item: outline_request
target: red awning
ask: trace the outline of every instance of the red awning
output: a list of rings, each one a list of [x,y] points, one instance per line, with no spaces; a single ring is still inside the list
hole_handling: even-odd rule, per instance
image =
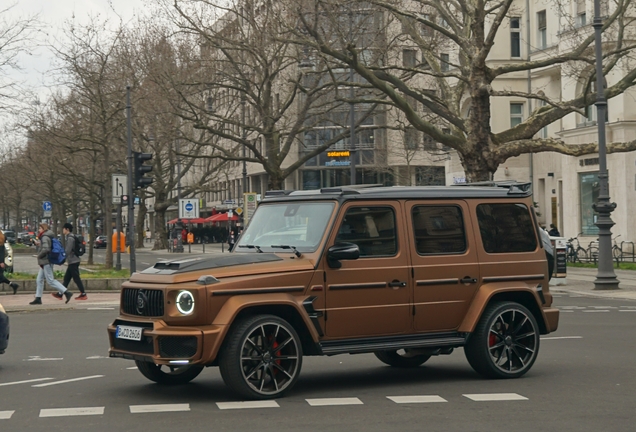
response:
[[[234,221],[238,221],[239,219],[238,215],[234,212],[232,218],[228,218],[228,214],[227,212],[225,213],[220,213],[209,217],[204,220],[207,222],[226,222],[229,220]]]
[[[191,219],[181,219],[181,221],[185,224],[199,224],[206,223],[206,219],[202,218],[195,218]],[[175,224],[178,222],[179,218],[175,218],[175,219],[168,221],[168,224]]]

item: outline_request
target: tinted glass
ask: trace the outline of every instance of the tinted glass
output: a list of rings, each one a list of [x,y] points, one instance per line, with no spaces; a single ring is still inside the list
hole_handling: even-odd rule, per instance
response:
[[[487,253],[529,252],[535,250],[537,246],[537,240],[530,213],[528,207],[522,204],[483,204],[477,206],[477,215],[483,246]]]
[[[360,249],[360,257],[381,256],[389,256],[397,254],[397,244],[395,222],[395,214],[393,209],[389,207],[353,207],[348,210],[339,228],[336,243],[347,242],[357,244]]]
[[[414,236],[417,252],[421,255],[462,253],[466,250],[466,240],[463,219],[461,209],[456,206],[418,206],[413,208],[412,213]]]

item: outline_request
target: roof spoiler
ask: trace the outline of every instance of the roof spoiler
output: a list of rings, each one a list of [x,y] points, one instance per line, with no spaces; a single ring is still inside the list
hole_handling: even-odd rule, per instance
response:
[[[529,182],[518,182],[514,180],[509,181],[486,181],[466,183],[459,183],[452,186],[465,186],[488,187],[494,187],[507,188],[509,189],[508,193],[509,195],[518,194],[528,194],[531,192],[532,184]]]

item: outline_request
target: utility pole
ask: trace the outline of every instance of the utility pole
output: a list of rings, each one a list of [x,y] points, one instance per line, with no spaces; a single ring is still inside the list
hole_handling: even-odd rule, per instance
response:
[[[597,276],[594,282],[594,290],[602,290],[619,289],[619,282],[614,271],[612,259],[611,228],[614,224],[611,218],[611,213],[616,207],[616,203],[610,202],[606,154],[606,137],[605,124],[607,105],[607,101],[604,94],[605,89],[602,60],[602,40],[601,36],[603,24],[600,7],[600,0],[594,0],[594,17],[593,26],[595,33],[596,84],[597,96],[596,100],[599,154],[599,183],[600,189],[597,203],[593,204],[593,208],[598,214],[596,225],[599,229],[599,260]]]
[[[355,143],[356,139],[355,128],[355,105],[354,100],[355,94],[354,85],[354,72],[353,67],[351,64],[349,67],[350,95],[350,178],[351,176],[350,185],[356,185],[356,147]],[[353,45],[353,10],[350,8],[349,13],[350,34],[349,43]]]
[[[126,107],[127,115],[127,144],[128,174],[128,233],[130,252],[130,274],[132,275],[136,270],[135,241],[134,205],[133,183],[134,179],[133,174],[133,167],[134,163],[133,159],[132,144],[131,115],[131,103],[130,99],[131,87],[129,84],[126,88],[127,92],[127,103]],[[118,262],[119,260],[119,250],[118,252]]]

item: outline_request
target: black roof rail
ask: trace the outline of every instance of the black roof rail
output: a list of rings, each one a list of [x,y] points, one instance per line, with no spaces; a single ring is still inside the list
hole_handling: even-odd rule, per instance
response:
[[[529,182],[519,182],[515,180],[509,180],[505,181],[485,181],[465,183],[459,183],[452,186],[465,186],[488,187],[496,187],[507,188],[509,189],[508,194],[524,194],[528,193],[531,189],[532,184]]]
[[[269,190],[265,192],[265,197],[276,196],[282,196],[289,195],[293,192],[295,192],[292,190]]]

